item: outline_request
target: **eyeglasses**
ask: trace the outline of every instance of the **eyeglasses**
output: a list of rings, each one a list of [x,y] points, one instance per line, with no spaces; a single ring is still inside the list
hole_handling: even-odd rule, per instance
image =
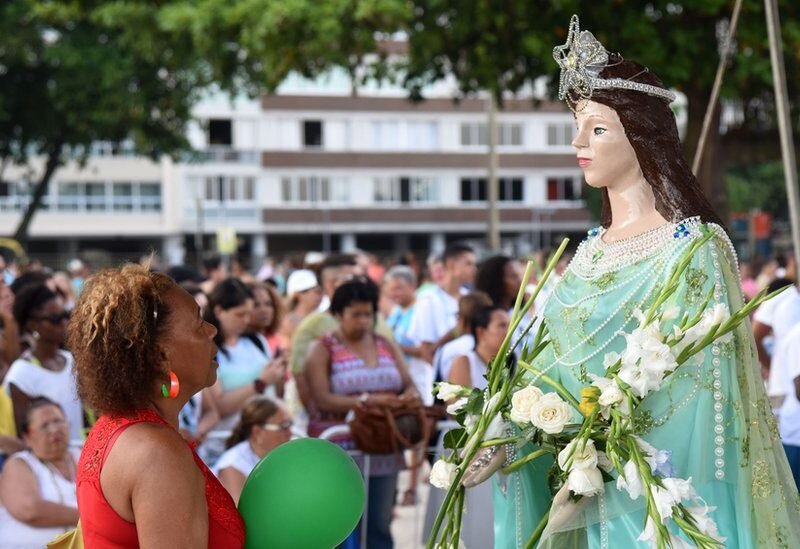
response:
[[[56,325],[69,320],[71,315],[69,311],[64,311],[60,313],[56,313],[49,315],[35,317],[35,320],[39,320],[46,321],[54,325]]]
[[[277,424],[268,423],[263,425],[262,424],[262,428],[267,431],[274,432],[289,430],[293,427],[293,420],[287,420]]]

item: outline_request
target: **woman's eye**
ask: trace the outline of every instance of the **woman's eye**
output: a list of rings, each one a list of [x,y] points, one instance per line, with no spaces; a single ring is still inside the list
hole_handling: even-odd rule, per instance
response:
[[[601,127],[597,127],[593,129],[595,135],[601,135],[606,132],[606,129]]]

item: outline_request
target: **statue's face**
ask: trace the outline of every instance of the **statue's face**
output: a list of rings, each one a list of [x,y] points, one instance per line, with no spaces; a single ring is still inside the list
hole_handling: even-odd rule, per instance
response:
[[[603,104],[590,101],[584,101],[577,105],[575,118],[577,127],[577,134],[572,143],[576,150],[579,165],[583,171],[586,181],[590,186],[598,188],[623,185],[637,177],[641,177],[641,170],[634,150],[627,138],[624,129],[616,112],[611,108]]]

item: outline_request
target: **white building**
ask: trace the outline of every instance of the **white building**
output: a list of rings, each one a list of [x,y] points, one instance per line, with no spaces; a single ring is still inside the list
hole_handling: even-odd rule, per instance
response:
[[[83,169],[72,165],[57,171],[43,210],[36,215],[31,228],[31,254],[54,264],[92,249],[110,251],[109,262],[158,250],[172,263],[194,258],[196,246],[212,250],[217,229],[230,226],[238,233],[241,257],[279,256],[311,250],[331,251],[358,248],[386,254],[408,249],[423,253],[455,240],[484,241],[488,216],[486,208],[488,154],[487,103],[483,98],[453,102],[446,86],[427,94],[427,101],[412,105],[400,89],[364,88],[354,97],[347,82],[335,75],[312,83],[293,78],[275,95],[252,101],[213,95],[196,107],[188,136],[197,153],[180,162],[107,155],[102,146]],[[504,247],[517,253],[550,245],[552,237],[584,231],[590,222],[581,197],[582,180],[571,145],[573,125],[571,113],[559,103],[543,101],[535,105],[527,98],[506,100],[498,116],[501,231]],[[12,233],[27,199],[22,173],[9,172],[5,179],[16,183],[0,187],[0,231]]]

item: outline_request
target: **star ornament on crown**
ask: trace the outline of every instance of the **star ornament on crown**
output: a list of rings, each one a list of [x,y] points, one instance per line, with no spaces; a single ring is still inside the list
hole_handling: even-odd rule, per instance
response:
[[[589,100],[595,89],[608,89],[612,88],[638,91],[659,97],[671,102],[676,98],[674,93],[664,88],[636,82],[631,79],[623,79],[619,78],[605,79],[599,77],[602,70],[609,65],[609,53],[590,31],[580,31],[578,15],[573,15],[571,19],[566,43],[553,49],[553,56],[561,69],[558,96],[560,100],[566,100],[570,106],[584,100]]]

